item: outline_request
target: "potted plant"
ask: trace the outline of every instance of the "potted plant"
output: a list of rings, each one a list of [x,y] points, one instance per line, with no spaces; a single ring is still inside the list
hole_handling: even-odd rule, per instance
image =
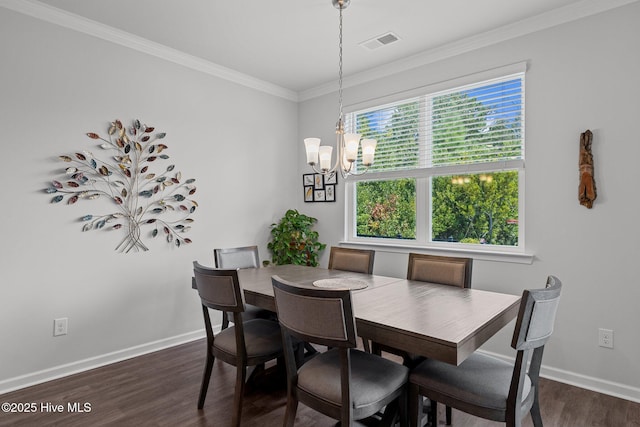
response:
[[[312,230],[313,225],[317,222],[317,219],[300,213],[296,210],[290,209],[285,214],[278,223],[271,224],[271,241],[266,245],[272,254],[272,262],[277,265],[292,264],[314,266],[318,266],[319,253],[325,249],[326,245],[317,241],[319,236],[317,231]]]

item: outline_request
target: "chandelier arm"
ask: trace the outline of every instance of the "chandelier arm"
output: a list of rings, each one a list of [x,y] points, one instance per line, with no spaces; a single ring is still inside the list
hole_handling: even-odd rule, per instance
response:
[[[369,166],[365,166],[364,170],[355,171],[355,167],[357,156],[357,146],[354,156],[353,149],[353,140],[349,137],[349,159],[344,158],[347,154],[347,142],[345,141],[343,103],[343,9],[349,6],[351,0],[332,0],[333,5],[339,10],[339,43],[338,98],[338,119],[336,125],[336,161],[330,169],[318,169],[315,163],[307,163],[313,167],[314,172],[325,175],[330,175],[336,173],[339,167],[342,178],[346,178],[350,175],[361,175],[365,173],[369,170]],[[356,134],[358,139],[356,145],[360,144],[360,135]],[[372,162],[373,157],[373,153],[370,153]],[[329,166],[333,163],[329,159]],[[375,142],[372,149],[375,150]],[[306,155],[309,156],[309,150]]]

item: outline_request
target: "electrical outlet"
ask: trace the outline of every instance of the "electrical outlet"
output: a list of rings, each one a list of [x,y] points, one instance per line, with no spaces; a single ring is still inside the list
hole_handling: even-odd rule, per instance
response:
[[[68,318],[61,318],[57,319],[54,319],[54,329],[53,336],[57,336],[66,335],[68,331]]]
[[[598,341],[598,345],[602,347],[609,348],[613,348],[613,334],[614,334],[613,330],[606,329],[600,328],[599,330]]]

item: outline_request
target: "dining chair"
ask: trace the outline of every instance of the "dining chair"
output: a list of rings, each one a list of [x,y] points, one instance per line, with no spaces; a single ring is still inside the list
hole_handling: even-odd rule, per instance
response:
[[[441,256],[413,253],[409,253],[407,279],[412,280],[435,283],[466,288],[471,288],[472,269],[473,259],[471,258]]]
[[[366,250],[331,246],[330,255],[328,265],[328,269],[357,272],[367,274],[372,274],[373,271],[375,252],[374,250]]]
[[[407,277],[407,280],[411,280],[435,283],[464,288],[471,288],[472,269],[473,259],[469,258],[431,255],[427,254],[409,253]],[[423,361],[424,357],[379,344],[380,343],[371,343],[373,353],[380,354],[384,351],[403,357],[403,363],[411,368]],[[451,408],[447,406],[445,411],[446,415],[446,424],[450,426],[452,414]]]
[[[406,401],[406,383],[409,371],[407,367],[384,358],[356,349],[357,335],[350,290],[303,288],[273,275],[272,280],[278,316],[282,332],[287,378],[287,400],[284,427],[293,427],[299,402],[340,422],[343,427],[352,426],[354,421],[370,417],[386,407],[382,422],[391,425],[395,420],[396,410],[399,414],[401,426],[407,426]],[[317,354],[298,367],[292,346],[295,340],[305,341],[328,346],[330,350]]]
[[[214,249],[214,264],[216,268],[223,269],[230,269],[259,268],[260,266],[258,246],[252,246],[225,248],[218,248]],[[242,319],[247,320],[256,318],[275,319],[275,313],[249,304],[245,304],[245,310]],[[228,312],[223,314],[221,328],[226,329],[233,320],[233,313]]]
[[[421,281],[465,288],[471,288],[471,276],[473,259],[471,258],[440,256],[414,253],[409,253],[407,280]],[[379,355],[383,351],[403,357],[404,364],[412,368],[425,358],[419,356],[374,342],[371,344],[372,352]],[[450,413],[450,409],[446,412]]]
[[[328,265],[328,269],[356,272],[366,274],[373,274],[375,251],[371,250],[357,249],[332,246],[330,251],[330,255]],[[362,338],[363,346],[366,352],[371,352],[370,343],[368,339]]]
[[[538,380],[544,347],[552,334],[562,286],[561,282],[556,276],[548,276],[545,289],[526,290],[523,292],[511,345],[517,352],[514,364],[477,352],[471,355],[458,366],[431,359],[427,359],[412,370],[410,377],[410,418],[412,427],[418,427],[421,416],[422,395],[428,398],[432,401],[431,411],[432,425],[437,425],[436,402],[440,402],[446,405],[479,417],[504,423],[508,426],[520,426],[523,417],[530,411],[534,426],[539,427],[543,425],[540,412]]]
[[[254,366],[264,369],[264,364],[271,360],[283,357],[282,340],[278,323],[267,319],[254,319],[243,321],[243,314],[245,307],[237,270],[225,270],[208,268],[193,261],[195,282],[201,301],[207,338],[207,356],[198,403],[198,409],[203,409],[215,358],[219,359],[236,367],[236,379],[232,417],[232,426],[236,427],[240,425],[242,409],[242,401],[248,367]],[[209,314],[209,309],[233,313],[234,324],[214,335]]]

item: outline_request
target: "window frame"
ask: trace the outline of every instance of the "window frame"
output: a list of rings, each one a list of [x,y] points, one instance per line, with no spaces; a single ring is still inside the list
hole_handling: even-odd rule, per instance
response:
[[[448,166],[424,167],[420,166],[416,169],[376,172],[370,171],[363,175],[348,177],[345,181],[345,222],[343,243],[376,248],[385,248],[391,251],[405,252],[409,250],[419,250],[437,252],[455,253],[476,258],[510,262],[531,263],[533,256],[525,252],[525,124],[525,85],[526,61],[477,73],[435,84],[401,92],[346,107],[346,114],[378,109],[386,105],[421,96],[432,94],[494,79],[515,76],[521,77],[522,81],[521,93],[523,114],[522,119],[522,159]],[[430,177],[460,174],[472,174],[486,172],[498,172],[507,170],[518,170],[518,246],[488,245],[440,242],[431,241],[431,195]],[[362,181],[389,180],[399,178],[416,178],[416,240],[387,238],[361,237],[356,236],[356,183]]]

